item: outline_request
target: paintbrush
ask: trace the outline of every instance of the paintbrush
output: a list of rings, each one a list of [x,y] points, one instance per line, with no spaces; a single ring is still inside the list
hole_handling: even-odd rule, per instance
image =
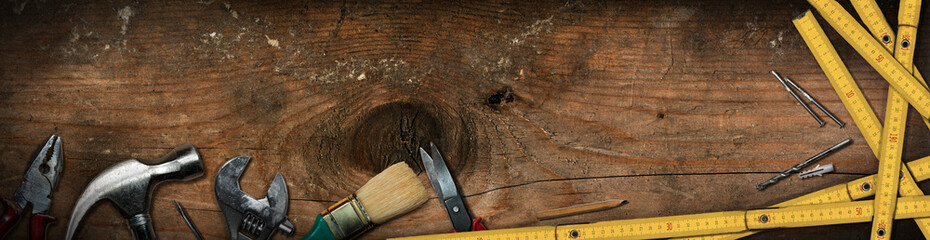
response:
[[[426,189],[409,166],[405,163],[398,163],[389,167],[371,179],[353,194],[331,206],[317,216],[313,227],[310,232],[305,235],[301,240],[339,240],[356,238],[374,227],[400,215],[406,214],[426,202],[428,197]]]

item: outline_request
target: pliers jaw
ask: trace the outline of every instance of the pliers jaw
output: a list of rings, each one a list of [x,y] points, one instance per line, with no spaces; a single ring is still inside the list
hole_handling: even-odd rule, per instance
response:
[[[63,160],[60,137],[56,135],[52,135],[43,146],[36,153],[35,157],[32,161],[27,169],[22,183],[16,191],[14,195],[14,200],[20,207],[25,208],[28,202],[33,205],[32,213],[39,213],[48,210],[51,200],[51,192],[57,186],[62,170]]]

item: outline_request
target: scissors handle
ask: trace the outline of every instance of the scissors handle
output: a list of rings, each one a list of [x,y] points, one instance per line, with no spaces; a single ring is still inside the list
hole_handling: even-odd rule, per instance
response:
[[[18,205],[13,202],[9,200],[4,198],[0,203],[2,203],[3,208],[2,212],[4,213],[0,217],[0,238],[6,235],[13,227],[18,222],[22,209]]]
[[[459,232],[464,232],[471,231],[472,225],[472,219],[467,210],[461,197],[459,196],[455,196],[444,201],[444,206],[451,219],[454,229]]]
[[[482,218],[480,217],[472,220],[471,224],[471,230],[469,231],[478,231],[487,230],[485,226],[481,223]],[[459,232],[459,231],[453,229],[451,232],[454,233]]]

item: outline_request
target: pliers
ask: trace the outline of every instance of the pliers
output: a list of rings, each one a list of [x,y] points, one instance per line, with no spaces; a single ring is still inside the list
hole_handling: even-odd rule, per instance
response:
[[[32,215],[29,228],[29,240],[45,240],[45,230],[49,223],[56,221],[54,217],[44,214],[48,209],[51,203],[51,192],[57,185],[62,169],[63,157],[62,157],[60,136],[52,135],[43,147],[39,149],[26,171],[21,184],[14,194],[14,202],[4,198],[0,201],[4,209],[0,218],[0,237],[5,236],[19,220],[22,211],[31,203],[32,207]]]

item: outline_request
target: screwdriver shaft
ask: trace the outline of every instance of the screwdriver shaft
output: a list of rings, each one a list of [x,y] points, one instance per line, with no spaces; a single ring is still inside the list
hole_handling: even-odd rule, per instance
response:
[[[184,209],[178,201],[174,200],[174,203],[177,209],[182,217],[185,221],[188,226],[191,230],[197,240],[202,240],[204,239],[200,233],[197,228],[191,221],[186,213]]]

